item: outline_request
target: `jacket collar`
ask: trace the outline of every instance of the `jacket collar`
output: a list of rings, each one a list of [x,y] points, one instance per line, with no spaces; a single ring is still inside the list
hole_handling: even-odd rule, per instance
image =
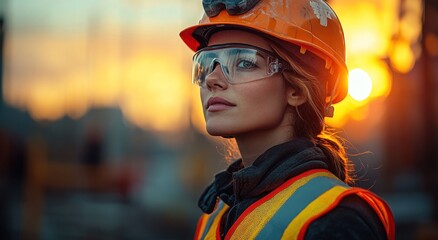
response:
[[[198,204],[201,209],[206,213],[211,213],[214,209],[218,197],[228,205],[231,206],[244,199],[257,197],[270,192],[279,186],[288,179],[308,170],[316,168],[328,168],[324,161],[326,158],[320,148],[316,147],[312,141],[307,139],[298,139],[277,145],[269,149],[255,160],[251,166],[244,168],[241,159],[234,162],[224,171],[217,174],[213,183],[202,194]]]

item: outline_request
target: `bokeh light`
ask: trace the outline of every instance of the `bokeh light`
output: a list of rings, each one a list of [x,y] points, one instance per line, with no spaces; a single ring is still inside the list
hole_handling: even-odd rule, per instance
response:
[[[392,48],[390,55],[391,65],[398,71],[402,73],[406,73],[410,71],[413,67],[415,62],[415,57],[409,42],[400,40],[400,41],[395,42]]]

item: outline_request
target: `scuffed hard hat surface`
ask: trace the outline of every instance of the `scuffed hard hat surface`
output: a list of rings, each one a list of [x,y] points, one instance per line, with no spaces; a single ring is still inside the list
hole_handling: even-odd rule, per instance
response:
[[[322,0],[289,0],[285,1],[271,0],[256,1],[218,0],[202,0],[207,6],[204,10],[207,12],[198,25],[233,24],[255,29],[286,41],[294,43],[312,50],[321,51],[334,58],[340,64],[345,61],[345,41],[341,25],[334,11]],[[230,12],[232,8],[240,9],[239,14],[231,15]],[[207,11],[217,14],[213,17],[209,17]]]

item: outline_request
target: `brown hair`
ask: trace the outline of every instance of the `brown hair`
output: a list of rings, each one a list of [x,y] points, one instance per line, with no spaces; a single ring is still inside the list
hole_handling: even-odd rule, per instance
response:
[[[354,166],[348,158],[345,148],[344,140],[338,136],[334,129],[328,127],[324,121],[325,111],[327,105],[326,90],[328,80],[336,76],[336,72],[331,74],[325,67],[325,63],[321,58],[310,52],[300,53],[300,47],[295,45],[274,39],[265,35],[266,39],[270,39],[272,50],[288,63],[289,67],[282,73],[285,80],[294,88],[305,96],[307,101],[296,108],[293,129],[295,138],[304,138],[311,139],[323,152],[327,159],[327,163],[330,171],[347,184],[354,184]],[[228,163],[240,157],[237,145],[234,138],[224,138],[223,143],[226,147],[225,157]]]
[[[274,42],[271,46],[276,53],[282,58],[288,62],[289,68],[283,71],[283,76],[296,90],[301,92],[305,96],[307,101],[303,104],[297,107],[294,121],[294,137],[311,139],[326,155],[329,168],[336,176],[348,184],[352,184],[354,181],[353,174],[354,168],[347,156],[343,140],[337,136],[336,132],[325,124],[324,118],[325,108],[327,107],[326,98],[326,84],[328,79],[336,76],[336,73],[332,74],[326,69],[324,61],[309,51],[300,54],[300,50],[297,46],[286,43],[280,43]]]

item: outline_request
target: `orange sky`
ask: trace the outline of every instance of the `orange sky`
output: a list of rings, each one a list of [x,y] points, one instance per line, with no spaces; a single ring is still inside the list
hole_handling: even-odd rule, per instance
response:
[[[33,1],[8,1],[6,12],[7,33],[5,43],[4,97],[7,103],[18,108],[27,110],[35,120],[41,119],[56,120],[66,115],[73,118],[81,118],[90,108],[106,106],[120,107],[127,120],[138,126],[159,131],[180,130],[186,128],[191,117],[202,129],[202,120],[198,100],[198,89],[190,84],[191,52],[177,36],[182,28],[197,22],[202,12],[201,4],[197,1],[169,0],[165,2],[146,0],[106,0],[94,1],[84,0],[55,2],[47,0]],[[418,38],[421,20],[418,16],[421,12],[420,0],[405,0],[406,18],[398,19],[399,0],[381,0],[358,1],[332,0],[331,3],[343,24],[347,45],[348,69],[362,69],[371,77],[372,87],[369,97],[362,101],[357,101],[348,96],[345,102],[335,106],[335,118],[328,120],[330,124],[340,127],[349,119],[361,120],[370,116],[367,110],[368,102],[387,97],[391,88],[391,78],[388,67],[381,59],[388,55],[395,70],[409,71],[418,55],[413,46]],[[396,32],[399,39],[393,43]],[[189,116],[191,109],[196,116]]]

